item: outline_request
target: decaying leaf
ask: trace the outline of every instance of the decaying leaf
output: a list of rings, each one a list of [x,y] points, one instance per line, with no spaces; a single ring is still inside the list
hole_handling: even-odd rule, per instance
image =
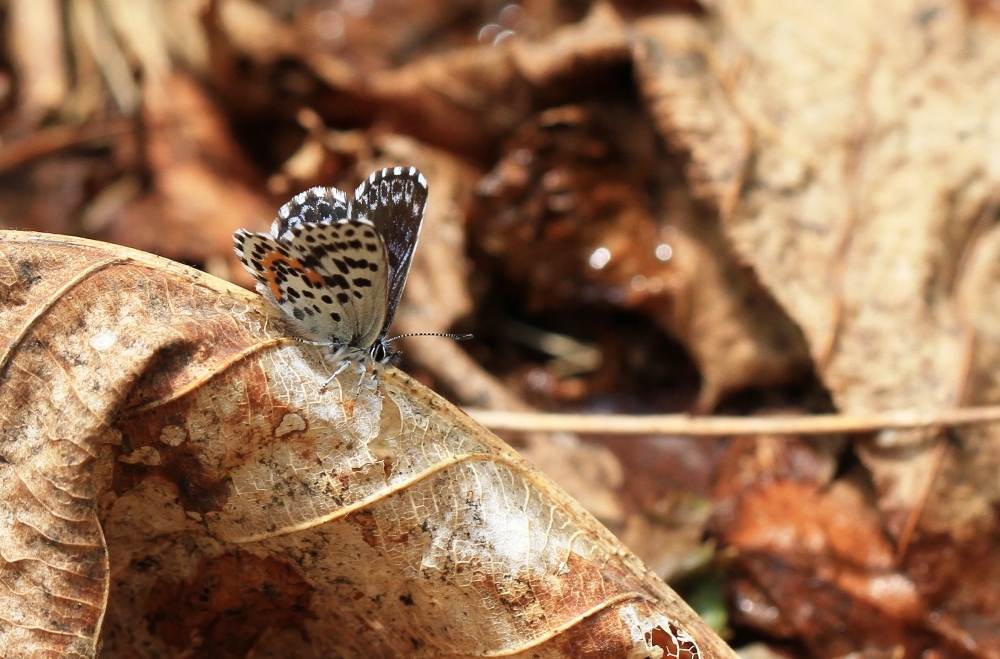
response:
[[[580,300],[639,311],[684,344],[699,367],[703,379],[698,409],[710,411],[725,394],[753,384],[788,382],[808,370],[808,355],[799,332],[750,275],[731,262],[715,216],[694,202],[677,168],[658,153],[656,135],[638,107],[605,103],[552,108],[525,122],[508,142],[505,156],[479,184],[480,203],[473,212],[472,233],[482,250],[494,255],[507,276],[526,287],[526,305],[533,311],[571,307]]]
[[[151,190],[127,203],[116,216],[108,231],[100,236],[121,244],[176,258],[194,255],[201,259],[229,253],[233,230],[246,226],[260,228],[267,226],[272,218],[271,203],[258,190],[262,183],[261,177],[234,141],[225,117],[192,79],[181,73],[175,73],[156,84],[149,85],[142,105],[148,130],[143,145],[153,185]],[[148,222],[146,217],[163,217],[163,222]]]
[[[799,5],[757,1],[713,3],[711,23],[661,15],[636,25],[637,77],[663,135],[690,158],[688,172],[702,195],[721,211],[724,231],[734,247],[803,330],[818,373],[839,409],[851,413],[906,409],[939,409],[1000,401],[996,291],[1000,289],[997,208],[1000,170],[997,166],[1000,32],[989,14],[970,13],[968,2],[812,2]],[[883,613],[848,636],[856,645],[880,646],[894,636],[916,653],[930,636],[939,647],[962,648],[972,656],[994,656],[1000,650],[998,520],[998,431],[995,425],[946,432],[885,432],[858,447],[899,562],[897,593],[916,587],[929,611],[918,634],[913,632],[912,609]],[[830,651],[822,639],[833,630],[843,637],[844,620],[826,618],[811,592],[801,590],[813,614],[798,621],[802,639]],[[814,575],[832,574],[838,567],[823,550],[812,555]],[[834,580],[840,596],[866,607],[843,581]],[[770,593],[788,603],[788,591]]]
[[[317,349],[290,341],[272,311],[256,295],[158,257],[77,239],[3,231],[0,287],[3,384],[0,393],[0,645],[8,656],[96,656],[149,657],[512,656],[535,657],[735,657],[687,606],[587,513],[505,445],[455,408],[396,370],[385,372],[379,389],[344,375],[323,395],[318,388],[330,372]]]

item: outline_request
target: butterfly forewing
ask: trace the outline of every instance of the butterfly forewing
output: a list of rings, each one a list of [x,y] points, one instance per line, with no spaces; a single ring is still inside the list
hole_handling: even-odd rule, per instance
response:
[[[396,167],[375,172],[356,189],[353,212],[355,217],[368,219],[373,225],[385,244],[389,267],[387,306],[382,333],[386,332],[391,323],[409,271],[421,228],[428,192],[426,178],[414,167]]]

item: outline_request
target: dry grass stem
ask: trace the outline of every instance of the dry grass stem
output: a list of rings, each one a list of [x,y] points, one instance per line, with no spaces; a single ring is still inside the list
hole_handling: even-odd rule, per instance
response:
[[[685,414],[665,415],[600,415],[509,412],[467,408],[466,412],[478,422],[494,431],[551,432],[571,432],[593,434],[668,434],[712,437],[728,435],[766,434],[777,435],[811,435],[870,432],[889,429],[901,430],[974,425],[1000,421],[1000,406],[985,406],[931,412],[917,411],[901,411],[861,415],[842,414],[756,417],[727,417],[723,416],[697,417]]]

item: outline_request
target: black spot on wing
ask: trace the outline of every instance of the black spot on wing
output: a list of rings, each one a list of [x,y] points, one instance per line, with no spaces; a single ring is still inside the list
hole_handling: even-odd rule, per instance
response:
[[[350,286],[347,280],[343,275],[336,274],[334,275],[324,277],[324,281],[329,288],[339,288],[345,290],[351,287]]]
[[[369,261],[366,259],[355,259],[345,255],[343,258],[343,263],[352,270],[364,269],[368,269]],[[348,274],[345,269],[345,274]]]

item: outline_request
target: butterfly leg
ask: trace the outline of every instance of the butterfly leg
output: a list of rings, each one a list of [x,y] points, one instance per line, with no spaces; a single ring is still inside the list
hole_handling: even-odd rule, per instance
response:
[[[359,376],[357,388],[355,394],[355,400],[359,397],[362,386],[367,370],[364,360],[358,361],[358,368]]]
[[[302,344],[314,346],[328,347],[331,345],[330,342],[324,342],[312,341],[300,338],[300,337],[293,336],[289,338],[291,338],[295,341]]]
[[[341,373],[350,365],[350,361],[345,359],[346,360],[341,361],[339,366],[335,372],[324,382],[320,389],[320,393],[324,393],[329,384]]]

